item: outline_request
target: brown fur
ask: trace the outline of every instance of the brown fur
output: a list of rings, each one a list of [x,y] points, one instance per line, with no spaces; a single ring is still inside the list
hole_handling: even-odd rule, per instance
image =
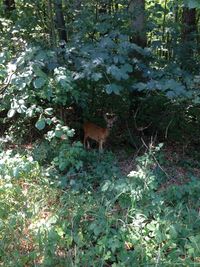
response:
[[[99,151],[102,151],[103,149],[103,145],[105,142],[109,134],[110,128],[112,127],[113,123],[116,119],[117,118],[114,118],[110,119],[106,119],[107,123],[107,128],[103,128],[93,123],[89,122],[85,122],[83,126],[84,134],[84,145],[86,148],[86,140],[89,138],[93,140],[94,140],[99,143]],[[89,141],[87,141],[87,148],[89,148]]]

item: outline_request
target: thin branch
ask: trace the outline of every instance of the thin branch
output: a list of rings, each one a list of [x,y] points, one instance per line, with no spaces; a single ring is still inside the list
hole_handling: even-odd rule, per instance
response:
[[[160,164],[154,155],[152,153],[152,156],[158,166],[164,173],[166,175],[168,179],[170,179],[169,175],[167,173]],[[142,137],[141,140],[144,145],[148,150],[150,148],[148,147]]]
[[[165,133],[165,139],[167,139],[168,133],[169,128],[173,120],[172,118],[166,128]]]

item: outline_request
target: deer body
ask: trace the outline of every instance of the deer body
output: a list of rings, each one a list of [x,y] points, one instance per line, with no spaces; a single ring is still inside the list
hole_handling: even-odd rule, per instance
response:
[[[89,150],[90,146],[89,142],[87,139],[89,138],[98,142],[99,146],[99,151],[101,152],[103,149],[103,145],[109,135],[111,127],[112,127],[113,123],[116,119],[116,117],[109,119],[105,118],[105,119],[107,123],[107,128],[103,128],[93,123],[89,122],[85,122],[83,126],[84,134],[84,145],[86,148],[86,140],[87,142],[87,147]]]

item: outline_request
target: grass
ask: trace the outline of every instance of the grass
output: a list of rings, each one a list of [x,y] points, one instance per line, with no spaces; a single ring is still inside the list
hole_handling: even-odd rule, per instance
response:
[[[120,172],[112,155],[110,154],[88,156],[88,158],[93,157],[96,163],[87,162],[87,166],[78,169],[76,177],[68,178],[65,174],[40,165],[30,157],[8,151],[1,153],[0,168],[0,266],[12,267],[21,266],[138,266],[200,266],[200,234],[199,197],[200,181],[191,170],[190,160],[183,164],[187,171],[187,179],[183,179],[184,183],[179,184],[171,183],[166,175],[155,162],[155,156],[159,161],[163,155],[158,148],[136,159],[137,168],[131,172],[129,176],[123,176]],[[174,169],[177,169],[179,163],[175,162]],[[170,163],[166,163],[166,170]],[[65,184],[62,179],[66,179]]]

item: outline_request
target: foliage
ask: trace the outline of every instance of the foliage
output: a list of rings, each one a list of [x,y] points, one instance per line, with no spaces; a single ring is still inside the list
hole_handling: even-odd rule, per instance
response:
[[[106,170],[108,176],[97,185],[97,177],[93,169],[95,165],[99,164],[103,175],[102,165],[108,165],[108,157],[98,162],[95,160],[94,165],[88,169],[84,177],[79,175],[68,183],[64,190],[57,187],[59,181],[50,179],[51,174],[49,170],[42,171],[38,164],[32,158],[21,156],[10,151],[1,154],[0,174],[1,178],[1,207],[0,211],[1,217],[1,264],[8,266],[18,266],[38,264],[42,266],[75,266],[82,266],[86,264],[121,266],[137,266],[155,264],[170,266],[175,265],[187,266],[198,262],[200,250],[198,246],[199,234],[198,197],[199,182],[195,176],[186,184],[181,186],[171,185],[165,190],[160,189],[160,176],[163,172],[157,172],[158,165],[157,156],[162,154],[160,146],[151,150],[137,160],[137,169],[122,179],[118,174],[117,169],[113,169],[110,173]],[[94,176],[89,184],[79,188],[74,185],[82,182],[90,176]]]
[[[9,91],[5,90],[2,95],[2,102],[1,111],[8,111],[7,114],[8,118],[14,118],[15,122],[8,130],[10,134],[14,132],[15,136],[19,137],[17,133],[16,125],[22,129],[24,124],[28,122],[34,123],[38,130],[42,130],[46,127],[56,124],[59,120],[54,116],[58,114],[58,107],[63,106],[69,106],[80,101],[82,94],[80,90],[76,89],[72,79],[71,73],[64,67],[60,67],[56,61],[56,54],[52,51],[44,49],[43,51],[40,47],[30,47],[20,55],[16,61],[13,61],[7,65],[8,74],[10,75]],[[24,135],[28,128],[24,128]]]
[[[199,208],[199,156],[198,147],[200,131],[199,124],[200,53],[199,34],[200,29],[199,20],[200,5],[198,0],[136,1],[142,8],[138,10],[134,6],[134,1],[98,1],[94,0],[54,1],[16,1],[0,1],[0,28],[1,32],[0,47],[0,121],[0,265],[9,267],[20,266],[139,266],[198,266],[200,261]],[[82,146],[82,123],[86,120],[92,121],[101,127],[106,127],[102,120],[104,113],[116,113],[119,118],[107,141],[116,145],[115,153],[108,150],[100,155],[95,149],[88,151]],[[173,145],[173,153],[178,144],[184,147],[180,153],[181,160],[177,160],[178,156],[174,153],[171,160],[162,144],[154,146],[152,141],[147,149],[149,139]],[[133,165],[129,175],[120,162],[126,150],[131,154],[131,161],[127,160],[128,170]],[[185,160],[190,146],[192,147],[190,158]],[[134,152],[131,146],[139,149]]]
[[[33,161],[32,157],[27,158],[27,159],[18,154],[13,155],[11,150],[6,151],[8,152],[2,152],[1,155],[1,175],[2,179],[4,179],[8,182],[10,182],[12,178],[13,179],[20,179],[27,175],[27,173],[30,177],[37,175],[39,171],[39,167],[37,163]]]
[[[132,38],[135,33],[131,26],[132,15],[127,10],[127,4],[124,0],[116,4],[100,3],[93,1],[88,1],[82,6],[77,5],[78,1],[63,3],[62,9],[66,12],[64,18],[67,23],[68,43],[59,43],[56,25],[53,18],[57,11],[55,6],[43,1],[27,2],[25,8],[20,1],[16,1],[14,10],[7,14],[4,4],[2,11],[1,26],[4,37],[0,43],[2,50],[0,58],[0,81],[7,84],[1,92],[1,111],[9,117],[2,120],[6,129],[12,135],[12,139],[23,142],[23,136],[25,140],[33,132],[32,141],[43,135],[54,125],[54,118],[61,120],[69,126],[65,119],[66,109],[76,106],[83,111],[79,115],[79,121],[86,117],[96,117],[109,111],[128,116],[135,110],[141,105],[140,100],[152,95],[152,107],[156,105],[157,98],[165,96],[170,101],[169,105],[173,111],[178,106],[185,109],[198,102],[199,95],[196,89],[196,85],[193,81],[194,74],[198,74],[200,68],[195,63],[198,56],[198,44],[192,34],[190,42],[182,42],[182,21],[179,14],[179,5],[183,4],[185,8],[196,8],[197,13],[199,6],[198,1],[180,2],[169,1],[166,5],[164,1],[154,2],[146,0],[146,29],[149,45],[144,48]],[[183,118],[182,114],[172,113],[178,115],[175,121],[179,121]],[[166,125],[171,124],[171,118],[167,118]],[[165,132],[160,124],[161,136]],[[145,121],[145,114],[140,114],[142,120]],[[34,130],[34,124],[40,132]],[[189,50],[189,59],[187,54],[185,50]],[[187,99],[187,104],[181,104]],[[154,119],[154,114],[152,114],[151,119]]]

